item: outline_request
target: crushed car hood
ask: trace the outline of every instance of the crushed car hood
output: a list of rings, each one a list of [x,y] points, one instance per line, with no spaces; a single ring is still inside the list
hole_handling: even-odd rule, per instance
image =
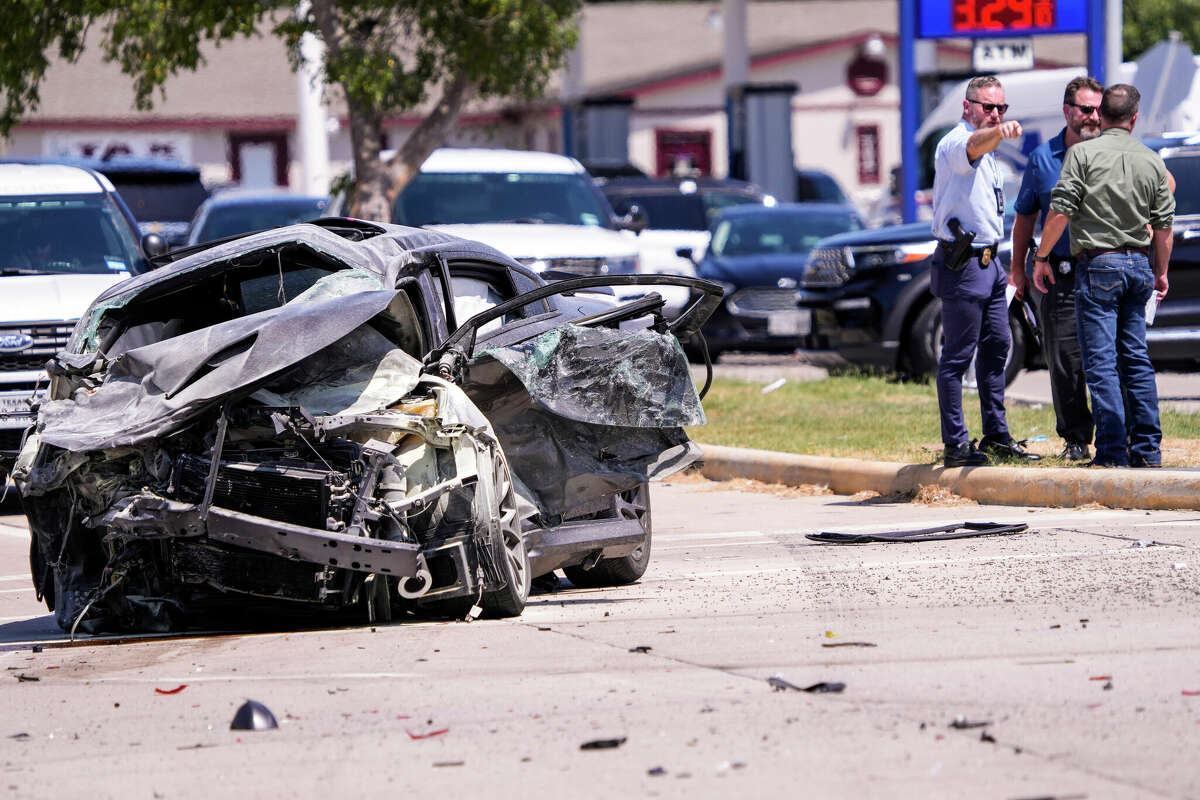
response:
[[[166,434],[232,393],[249,389],[329,346],[352,346],[351,333],[388,307],[397,292],[380,288],[377,279],[363,272],[351,270],[329,276],[300,297],[282,306],[124,352],[111,366],[103,384],[93,391],[79,390],[72,399],[48,402],[38,417],[42,442],[71,451],[89,451],[131,445]]]

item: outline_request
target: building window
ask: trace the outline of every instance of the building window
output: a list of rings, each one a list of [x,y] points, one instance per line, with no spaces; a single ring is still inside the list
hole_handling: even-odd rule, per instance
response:
[[[283,132],[273,133],[229,133],[230,158],[233,180],[241,186],[249,188],[265,188],[288,185],[288,168],[289,160],[287,134]]]
[[[656,129],[656,166],[657,174],[663,177],[670,176],[693,177],[710,176],[712,169],[711,144],[711,130],[680,130]]]
[[[881,182],[879,130],[878,124],[856,125],[855,134],[858,156],[858,179],[860,184],[877,184]]]

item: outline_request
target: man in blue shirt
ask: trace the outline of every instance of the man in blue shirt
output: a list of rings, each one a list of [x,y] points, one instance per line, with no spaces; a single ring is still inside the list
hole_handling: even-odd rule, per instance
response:
[[[1060,457],[1070,461],[1088,461],[1094,429],[1093,418],[1088,406],[1081,352],[1076,330],[1075,297],[1075,271],[1078,265],[1071,257],[1069,236],[1064,235],[1054,245],[1049,262],[1053,277],[1046,293],[1036,292],[1044,356],[1049,371],[1057,432],[1066,443]],[[1104,88],[1091,77],[1078,77],[1067,83],[1062,107],[1067,126],[1058,134],[1031,152],[1015,203],[1016,218],[1014,222],[1010,282],[1022,297],[1027,290],[1026,259],[1036,224],[1043,225],[1050,206],[1050,195],[1059,177],[1068,148],[1079,142],[1095,138],[1100,132],[1099,108]]]
[[[1010,342],[1005,286],[1008,280],[995,254],[1003,235],[1004,198],[1002,177],[993,153],[1003,140],[1023,136],[1019,122],[1002,120],[1007,108],[1002,85],[994,76],[972,78],[965,92],[962,121],[939,141],[935,154],[935,179],[933,193],[933,232],[939,243],[931,260],[931,292],[941,300],[944,343],[936,377],[945,467],[977,466],[989,463],[988,455],[1037,461],[1039,457],[1024,450],[1009,434],[1004,405],[1005,368]],[[962,379],[977,351],[976,370],[983,429],[978,451],[969,439],[962,408]]]

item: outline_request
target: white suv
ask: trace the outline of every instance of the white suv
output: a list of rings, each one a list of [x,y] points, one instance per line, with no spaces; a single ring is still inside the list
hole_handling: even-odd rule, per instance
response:
[[[419,174],[406,185],[394,205],[392,222],[405,225],[428,227],[488,244],[551,279],[641,273],[637,235],[618,221],[604,195],[597,189],[583,166],[573,158],[544,152],[473,148],[440,148],[423,163]],[[688,291],[680,287],[654,287],[667,301],[668,310],[683,308]],[[621,299],[630,299],[646,290],[630,286]]]
[[[5,472],[6,460],[16,454],[22,434],[31,421],[31,404],[43,394],[47,383],[43,365],[63,348],[78,318],[96,296],[112,285],[147,268],[139,247],[134,220],[119,200],[111,183],[103,175],[78,167],[44,164],[34,165],[0,164],[0,317],[0,476]]]

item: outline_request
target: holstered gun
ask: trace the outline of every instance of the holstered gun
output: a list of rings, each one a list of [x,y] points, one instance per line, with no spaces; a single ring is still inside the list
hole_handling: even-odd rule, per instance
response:
[[[949,244],[943,242],[940,246],[944,248],[944,257],[943,264],[946,268],[956,272],[963,270],[973,254],[973,242],[976,234],[972,232],[965,232],[957,218],[951,218],[947,221],[947,225],[954,237],[954,241]]]

